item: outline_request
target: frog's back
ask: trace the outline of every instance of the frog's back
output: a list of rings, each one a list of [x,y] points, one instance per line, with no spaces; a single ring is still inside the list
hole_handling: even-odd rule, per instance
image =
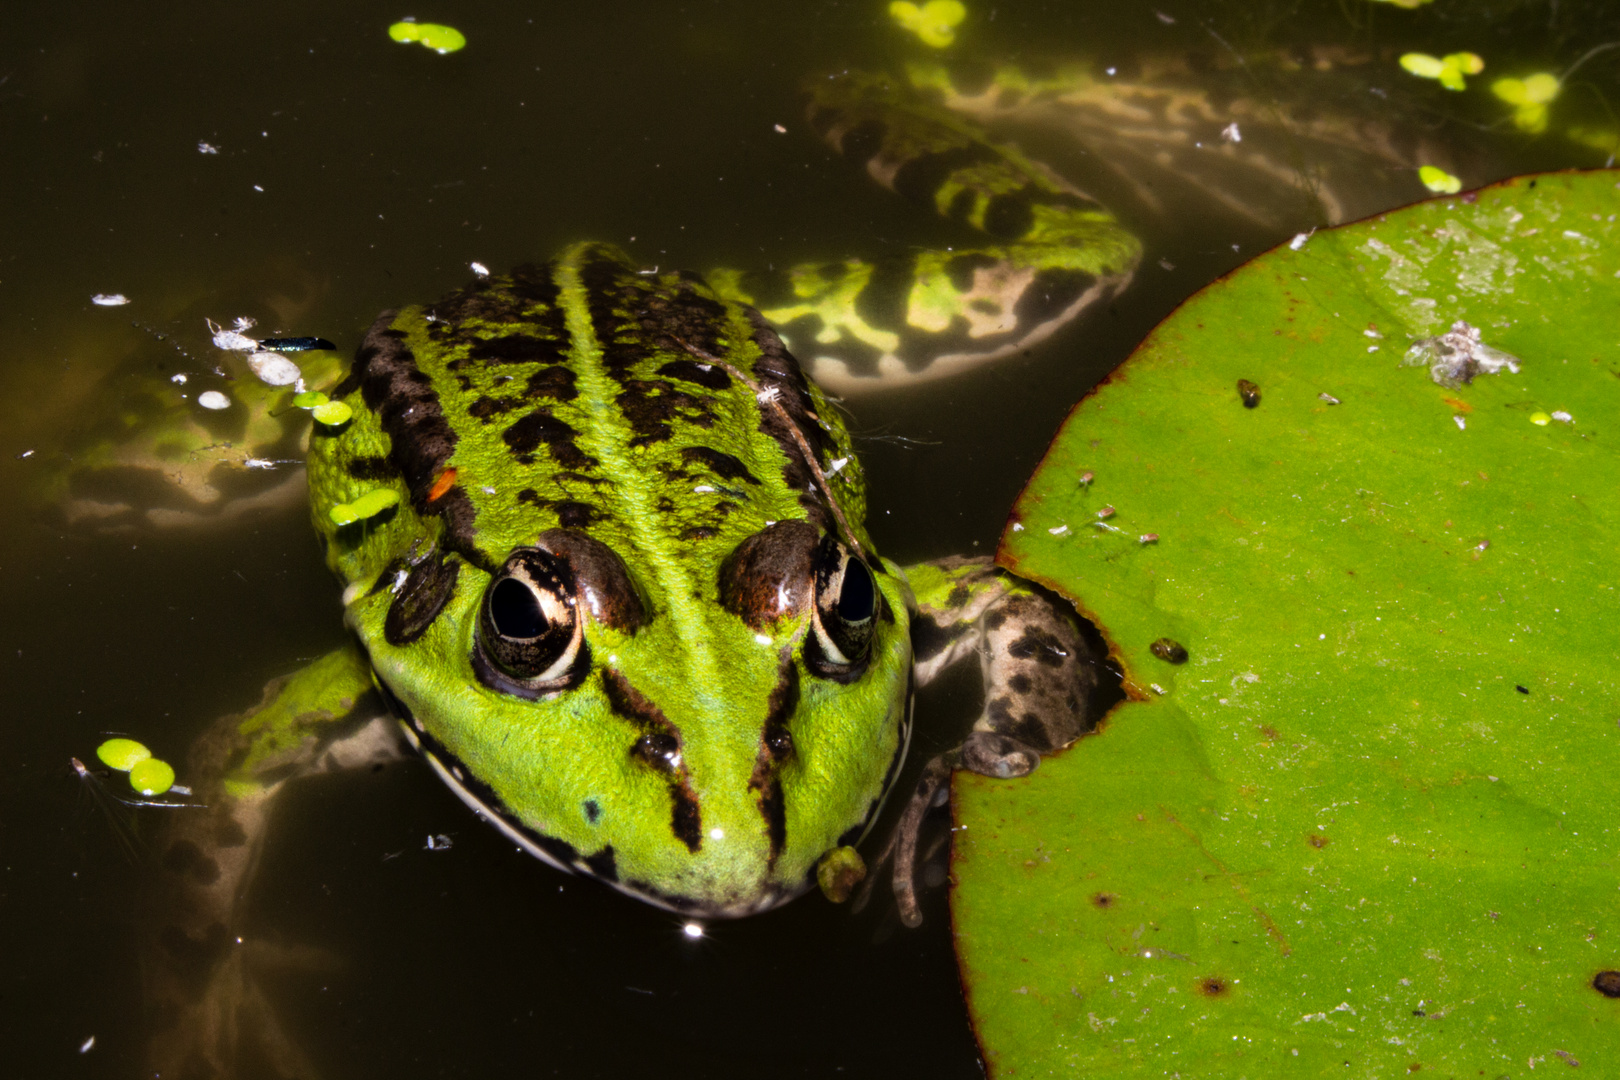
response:
[[[822,461],[845,456],[846,435],[757,312],[717,300],[696,276],[637,272],[613,248],[580,244],[551,263],[480,281],[436,304],[385,313],[367,334],[351,376],[332,395],[362,394],[358,423],[373,428],[335,448],[349,479],[334,495],[356,495],[398,470],[416,514],[443,522],[443,545],[485,568],[547,528],[579,529],[619,549],[681,550],[683,564],[714,564],[769,520],[808,516],[831,526],[788,420]],[[835,476],[840,502],[851,519],[859,519],[864,495],[857,470]],[[347,581],[359,580],[375,569],[365,559],[337,567]],[[739,374],[782,407],[766,408],[738,378]],[[335,528],[316,506],[316,528],[331,535]]]

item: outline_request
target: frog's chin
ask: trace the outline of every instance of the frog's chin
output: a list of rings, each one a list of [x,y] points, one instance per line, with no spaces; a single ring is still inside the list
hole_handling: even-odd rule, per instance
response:
[[[759,914],[802,895],[812,883],[808,880],[797,885],[773,881],[760,882],[756,887],[720,898],[697,897],[670,893],[644,882],[619,877],[610,847],[594,855],[584,855],[566,841],[536,832],[515,819],[500,807],[499,800],[429,737],[401,719],[400,725],[407,739],[448,787],[479,816],[492,824],[523,850],[561,871],[593,877],[631,897],[663,909],[696,919],[733,919]]]

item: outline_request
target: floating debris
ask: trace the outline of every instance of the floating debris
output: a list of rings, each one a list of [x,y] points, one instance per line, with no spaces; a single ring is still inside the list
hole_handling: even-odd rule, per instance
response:
[[[204,408],[215,411],[223,410],[231,406],[231,401],[226,395],[218,391],[209,390],[199,395],[196,402]]]
[[[248,366],[261,381],[270,386],[281,386],[292,385],[301,379],[301,371],[296,364],[279,353],[271,351],[255,351],[247,357]]]
[[[472,261],[469,266],[476,276],[482,279],[490,276],[490,272],[486,265],[477,261]]]
[[[1331,406],[1337,405],[1341,404],[1341,400],[1326,392],[1318,393],[1318,398]]]
[[[98,293],[91,297],[91,302],[98,306],[121,306],[130,303],[129,298],[120,293],[108,294]]]
[[[1529,418],[1531,423],[1538,426],[1546,426],[1550,424],[1552,420],[1551,416],[1544,412],[1538,411],[1531,414]]]
[[[320,350],[336,350],[335,344],[321,337],[287,337],[259,339],[258,344],[260,349],[276,352],[296,352]]]
[[[205,141],[198,141],[197,148],[200,153],[206,155],[216,155],[220,153],[220,148]]]
[[[1179,643],[1167,637],[1161,637],[1150,644],[1150,652],[1156,657],[1166,662],[1176,665],[1185,664],[1188,659],[1188,654],[1185,648]]]
[[[1261,393],[1258,385],[1247,379],[1240,379],[1237,383],[1237,387],[1243,406],[1248,409],[1254,409],[1261,403]]]
[[[902,28],[916,35],[923,43],[936,48],[945,48],[955,40],[955,29],[966,17],[966,6],[957,0],[930,0],[920,6],[907,0],[895,0],[889,6],[890,17]]]
[[[1448,389],[1471,383],[1477,374],[1496,374],[1505,369],[1515,374],[1520,371],[1518,357],[1482,343],[1480,330],[1459,319],[1446,334],[1414,341],[1402,361],[1402,366],[1428,366],[1434,382]]]
[[[1467,425],[1466,420],[1462,415],[1454,415],[1453,418],[1454,422],[1459,429],[1460,430],[1466,430]]]
[[[212,335],[212,341],[215,347],[228,351],[255,351],[260,346],[257,341],[244,333],[255,325],[255,320],[247,317],[240,317],[235,320],[233,327],[227,330],[207,319],[205,321]]]

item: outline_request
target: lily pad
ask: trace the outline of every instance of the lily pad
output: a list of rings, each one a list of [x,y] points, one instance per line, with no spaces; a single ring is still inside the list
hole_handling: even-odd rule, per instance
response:
[[[998,560],[1074,599],[1110,640],[1130,695],[1093,734],[1017,782],[958,774],[955,914],[963,972],[986,1058],[996,1076],[1270,1076],[1521,1075],[1527,1067],[1609,1063],[1620,1050],[1620,837],[1607,787],[1620,772],[1620,598],[1615,591],[1620,479],[1620,173],[1600,171],[1524,178],[1327,231],[1265,255],[1187,301],[1107,382],[1075,408],[1017,505]],[[1424,363],[1401,364],[1413,344],[1479,330],[1478,346],[1514,358],[1447,389]]]

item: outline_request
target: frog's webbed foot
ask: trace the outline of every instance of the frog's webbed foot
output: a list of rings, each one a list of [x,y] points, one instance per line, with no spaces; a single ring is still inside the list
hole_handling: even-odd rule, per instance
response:
[[[1099,665],[1069,605],[994,567],[988,560],[948,559],[907,570],[919,600],[913,626],[918,681],[924,684],[956,660],[976,654],[980,657],[985,689],[985,708],[960,748],[936,756],[925,767],[887,846],[874,862],[874,868],[893,857],[892,884],[902,921],[909,927],[921,923],[915,885],[918,841],[928,810],[943,803],[951,770],[959,766],[999,780],[1029,775],[1044,756],[1066,746],[1096,726]]]
[[[360,768],[398,758],[400,741],[397,725],[377,708],[366,663],[350,649],[321,658],[291,676],[271,682],[255,709],[214,722],[193,745],[185,768],[202,805],[167,818],[141,920],[142,975],[155,1029],[148,1049],[151,1075],[231,1078],[251,1059],[260,1070],[281,1078],[314,1076],[307,1060],[284,1030],[261,987],[260,975],[280,968],[331,969],[332,961],[313,950],[273,945],[243,936],[243,906],[251,890],[276,796],[287,779],[313,772]]]

